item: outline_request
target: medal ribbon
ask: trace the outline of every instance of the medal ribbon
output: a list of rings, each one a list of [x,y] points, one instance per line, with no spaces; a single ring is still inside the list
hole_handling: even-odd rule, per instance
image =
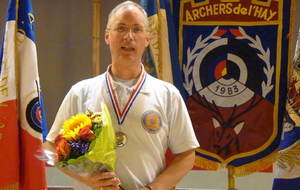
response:
[[[127,115],[127,114],[136,98],[138,95],[145,82],[146,78],[146,72],[143,72],[136,85],[133,92],[132,93],[125,106],[122,111],[121,111],[116,94],[115,90],[113,89],[112,80],[108,73],[106,73],[106,83],[111,100],[114,108],[114,110],[118,119],[118,124],[121,125],[124,121]]]

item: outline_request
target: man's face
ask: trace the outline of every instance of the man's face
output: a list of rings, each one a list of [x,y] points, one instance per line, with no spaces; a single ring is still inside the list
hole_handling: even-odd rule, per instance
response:
[[[141,62],[142,56],[146,47],[148,46],[149,42],[149,34],[146,28],[143,13],[137,8],[133,6],[122,8],[116,12],[113,18],[113,21],[110,29],[106,30],[105,37],[106,43],[110,46],[110,50],[112,55],[112,63],[118,63],[122,62],[123,63],[136,64]]]

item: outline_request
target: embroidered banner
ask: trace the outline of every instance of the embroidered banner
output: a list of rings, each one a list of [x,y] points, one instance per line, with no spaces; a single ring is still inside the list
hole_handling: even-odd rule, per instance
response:
[[[196,166],[210,170],[215,170],[228,166],[233,166],[235,175],[240,176],[265,169],[273,164],[279,143],[284,112],[286,93],[287,74],[289,59],[290,40],[288,36],[290,28],[291,0],[278,1],[270,0],[174,0],[174,14],[178,16],[179,56],[184,79],[183,84],[186,91],[186,101],[193,124],[200,146],[196,151],[197,156]]]

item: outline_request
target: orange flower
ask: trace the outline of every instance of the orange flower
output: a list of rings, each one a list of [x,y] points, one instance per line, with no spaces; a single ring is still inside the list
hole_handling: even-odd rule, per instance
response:
[[[70,153],[71,149],[70,144],[63,138],[63,134],[62,136],[61,134],[57,136],[55,140],[55,143],[56,153],[60,155],[66,156]]]
[[[90,128],[91,127],[86,126],[87,127],[83,127],[81,130],[80,128],[79,134],[81,137],[81,139],[86,140],[89,142],[90,142],[95,138],[95,134],[93,132]]]

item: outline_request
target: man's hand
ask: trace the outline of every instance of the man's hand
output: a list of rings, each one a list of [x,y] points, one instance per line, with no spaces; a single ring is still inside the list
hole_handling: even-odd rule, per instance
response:
[[[119,189],[120,181],[117,177],[116,179],[116,174],[113,172],[100,172],[102,173],[92,174],[87,174],[85,177],[86,181],[90,187],[91,186],[94,190],[117,190]]]
[[[120,179],[117,178],[115,173],[113,172],[103,172],[99,173],[89,174],[78,175],[78,174],[67,169],[59,166],[57,166],[58,169],[70,176],[74,178],[79,180],[89,186],[95,190],[118,190],[119,188],[120,183],[121,185]]]

